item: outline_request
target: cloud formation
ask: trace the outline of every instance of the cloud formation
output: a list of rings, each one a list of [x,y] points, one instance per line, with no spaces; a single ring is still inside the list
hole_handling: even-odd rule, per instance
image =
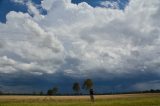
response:
[[[72,4],[70,0],[48,0],[42,2],[43,9],[44,8],[48,11],[47,15],[41,15],[31,2],[27,5],[30,13],[35,14],[32,18],[28,13],[14,12],[10,12],[7,16],[7,20],[6,24],[0,23],[0,31],[1,35],[0,46],[0,67],[0,73],[28,72],[30,74],[36,74],[40,75],[45,74],[52,74],[60,72],[67,76],[76,77],[83,77],[85,76],[94,77],[111,78],[116,76],[119,77],[126,75],[132,75],[140,73],[152,73],[160,75],[159,67],[160,63],[160,24],[159,20],[160,14],[159,12],[160,8],[160,1],[158,0],[149,1],[143,0],[131,0],[125,10],[114,9],[110,8],[109,9],[98,7],[94,8],[84,2],[77,5],[76,4]]]
[[[112,1],[114,2],[108,1],[103,1],[99,4],[103,7],[115,9],[119,9],[119,5],[120,1],[119,0],[117,1]]]

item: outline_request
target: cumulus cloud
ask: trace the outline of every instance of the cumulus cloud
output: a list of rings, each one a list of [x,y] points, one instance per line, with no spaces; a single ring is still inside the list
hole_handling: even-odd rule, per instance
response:
[[[52,6],[53,2],[57,1],[55,0],[44,0],[42,1],[41,1],[43,8],[47,9],[45,10],[50,10],[50,9]]]
[[[16,65],[8,64],[5,67],[4,63],[0,63],[1,69],[5,68],[11,71],[0,71],[2,73],[6,73],[17,71],[21,71],[25,68],[26,71],[33,72],[47,73],[54,73],[60,71],[69,76],[90,76],[107,78],[105,77],[119,76],[129,74],[129,75],[136,74],[139,72],[145,72],[143,73],[151,72],[159,75],[159,69],[160,57],[159,59],[160,35],[160,26],[158,18],[160,15],[159,11],[160,7],[160,1],[158,0],[151,1],[139,0],[131,0],[125,10],[113,9],[112,8],[108,9],[99,7],[94,8],[85,3],[81,3],[77,5],[72,4],[70,0],[49,0],[42,1],[42,5],[48,12],[48,14],[39,18],[32,17],[27,14],[22,13],[10,12],[7,16],[7,24],[0,24],[0,32],[2,33],[1,37],[6,38],[0,49],[1,49],[0,55],[3,60],[5,58],[14,61],[14,64],[18,64],[18,69]],[[30,4],[30,8],[34,14],[39,17],[39,14],[33,4]]]
[[[25,5],[27,7],[28,11],[28,12],[32,17],[33,15],[34,20],[41,20],[39,19],[43,18],[43,14],[42,16],[41,13],[43,10],[41,5],[36,4],[31,1],[33,0],[11,0],[12,2],[17,3],[23,5]]]
[[[27,5],[29,14],[33,15],[34,19],[37,20],[41,20],[39,19],[43,18],[43,14],[42,16],[40,12],[37,8],[36,5],[35,5],[31,2],[27,2],[26,5]]]
[[[1,63],[1,73],[12,72],[13,71],[8,69],[12,68],[14,72],[15,71],[22,71],[24,70],[29,72],[29,74],[31,70],[31,73],[36,71],[37,72],[42,73],[40,72],[47,73],[54,73],[57,69],[63,62],[63,47],[59,41],[57,39],[52,33],[46,32],[34,21],[32,17],[31,17],[27,14],[12,12],[10,12],[7,16],[8,20],[6,24],[1,24],[1,30],[2,34],[1,35],[5,40],[1,49],[1,53],[0,54],[1,56],[7,58],[4,60],[10,60],[14,61],[14,64],[7,63],[9,61],[6,61],[6,62],[7,66]],[[5,68],[9,70],[7,71],[3,70],[3,68]]]
[[[16,3],[25,4],[25,2],[29,1],[27,0],[11,0],[11,1]]]
[[[116,1],[110,2],[112,1],[103,1],[99,4],[103,7],[115,9],[119,9],[119,4],[117,4],[121,1],[117,0],[119,1],[114,2]]]

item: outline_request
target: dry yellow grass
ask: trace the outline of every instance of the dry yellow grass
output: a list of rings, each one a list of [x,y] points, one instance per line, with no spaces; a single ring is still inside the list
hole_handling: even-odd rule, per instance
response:
[[[0,106],[160,106],[160,94],[124,94],[122,95],[96,95],[95,98],[96,98],[94,103],[91,102],[89,96],[0,96]]]
[[[14,100],[18,101],[29,100],[56,100],[54,101],[59,100],[57,101],[64,100],[88,100],[89,98],[89,96],[0,96],[0,101],[6,101],[4,100],[10,101],[14,101]],[[152,96],[157,97],[155,96],[160,97],[160,93],[156,93],[154,94],[127,94],[111,95],[97,95],[96,94],[95,99],[114,99],[118,98],[116,99],[120,98],[118,99],[123,98],[132,98],[137,97],[135,98],[142,97],[148,97]]]

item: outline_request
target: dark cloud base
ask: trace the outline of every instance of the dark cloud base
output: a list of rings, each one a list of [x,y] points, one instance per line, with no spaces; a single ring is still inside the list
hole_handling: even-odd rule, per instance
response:
[[[28,75],[24,73],[17,73],[15,74],[9,74],[11,75],[5,74],[1,74],[0,77],[0,90],[5,92],[28,93],[44,91],[45,92],[50,88],[54,87],[54,86],[58,87],[60,92],[63,93],[73,93],[72,89],[72,85],[74,82],[78,82],[82,85],[84,80],[87,78],[83,77],[85,78],[76,78],[65,76],[59,73],[60,74],[48,75],[49,74],[39,76],[35,75]],[[152,73],[145,73],[147,74],[132,75],[134,76],[128,75],[131,77],[127,77],[125,76],[120,78],[104,79],[96,78],[92,78],[92,79],[94,82],[94,88],[97,93],[101,93],[120,92],[125,92],[136,91],[153,89],[157,89],[159,88],[154,88],[154,86],[148,88],[144,88],[140,89],[141,88],[136,88],[136,85],[139,84],[143,83],[147,84],[147,83],[151,85],[155,83],[155,81],[156,81],[158,85],[160,81],[160,77],[159,76]],[[85,92],[84,90],[81,91]]]

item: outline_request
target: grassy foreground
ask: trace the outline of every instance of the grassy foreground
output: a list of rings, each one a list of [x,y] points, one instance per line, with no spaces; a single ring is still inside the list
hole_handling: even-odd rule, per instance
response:
[[[160,106],[160,94],[128,94],[126,95],[111,95],[95,96],[96,100],[94,103],[90,102],[89,97],[90,96],[54,96],[50,97],[46,96],[0,96],[0,106]]]

